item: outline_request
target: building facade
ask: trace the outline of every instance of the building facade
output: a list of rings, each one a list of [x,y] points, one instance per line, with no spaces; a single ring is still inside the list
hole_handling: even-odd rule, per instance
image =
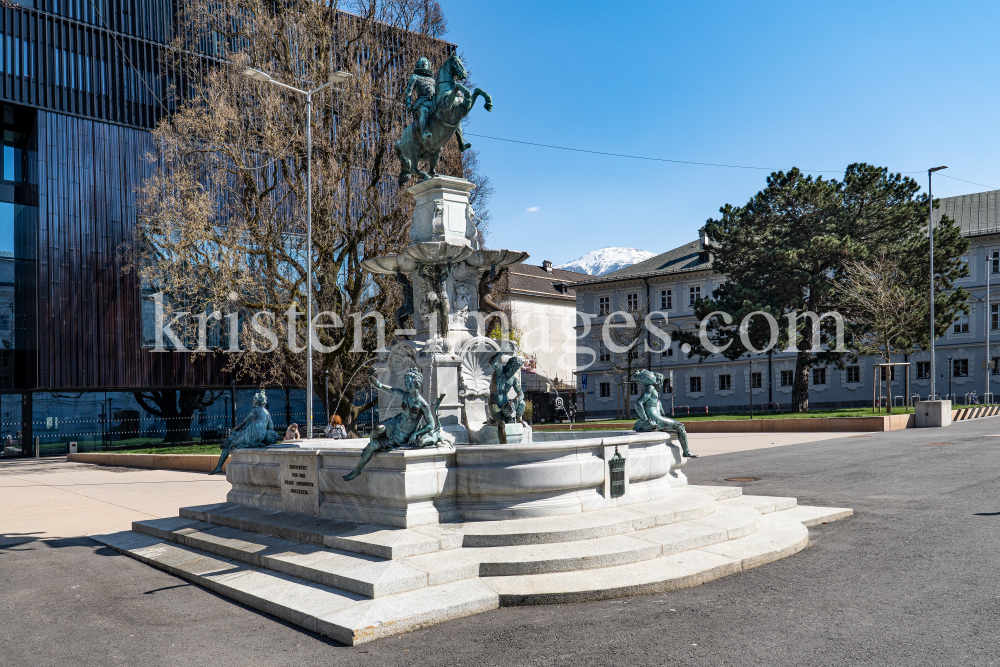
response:
[[[693,306],[698,298],[708,297],[726,278],[713,269],[710,249],[703,234],[700,239],[616,272],[575,284],[577,315],[577,386],[589,416],[632,415],[637,388],[624,381],[630,360],[609,350],[602,342],[603,326],[609,312],[631,310],[640,316],[657,311],[667,316],[667,324],[657,316],[652,322],[667,332],[699,329]],[[986,391],[1000,391],[1000,270],[1000,190],[942,199],[935,213],[935,223],[943,214],[955,220],[972,245],[964,258],[971,275],[955,283],[970,292],[970,308],[936,338],[936,392],[959,403],[983,400]],[[680,414],[749,409],[751,401],[758,410],[773,402],[787,410],[791,402],[795,354],[776,351],[771,355],[733,362],[717,354],[700,361],[685,354],[676,339],[665,345],[653,335],[648,336],[649,352],[638,355],[633,366],[673,376],[672,392],[663,394],[665,406]],[[811,408],[872,406],[875,364],[884,360],[862,357],[843,368],[816,366],[810,371],[809,386]],[[892,360],[911,364],[888,372],[893,404],[904,405],[907,385],[911,396],[927,397],[930,392],[930,351],[920,351],[910,355],[894,355]],[[986,281],[991,282],[990,301],[986,302]],[[983,367],[988,361],[995,362],[991,371]],[[991,345],[987,348],[988,326]]]
[[[521,374],[523,388],[532,406],[532,418],[536,421],[547,421],[565,417],[568,413],[558,409],[557,398],[562,398],[564,409],[568,409],[576,394],[573,379],[576,366],[576,296],[572,286],[578,281],[592,278],[588,274],[552,268],[552,262],[545,260],[541,265],[515,264],[509,268],[507,287],[507,304],[512,327],[519,337],[526,361]]]
[[[154,148],[150,131],[170,112],[168,52],[176,3],[160,0],[21,0],[0,8],[0,121],[3,133],[3,158],[0,176],[0,451],[12,455],[63,455],[74,442],[79,451],[141,445],[145,443],[216,439],[250,408],[255,388],[236,386],[222,353],[194,356],[181,352],[156,353],[149,332],[143,330],[143,313],[149,309],[135,274],[124,271],[123,248],[132,241],[136,220],[136,190],[152,168],[147,158]],[[276,427],[305,419],[305,390],[297,387],[276,387],[267,392]],[[324,410],[317,401],[315,423],[322,428]]]

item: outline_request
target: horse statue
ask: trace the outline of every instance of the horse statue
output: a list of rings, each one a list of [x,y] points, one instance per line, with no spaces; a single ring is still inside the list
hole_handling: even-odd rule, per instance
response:
[[[399,186],[404,186],[415,173],[425,181],[437,175],[436,168],[443,148],[454,134],[457,138],[461,152],[472,146],[465,142],[461,128],[461,121],[470,112],[478,97],[482,96],[485,100],[485,110],[492,111],[492,97],[477,86],[473,92],[462,83],[469,76],[458,53],[454,53],[438,70],[435,77],[433,112],[426,116],[426,128],[422,133],[417,118],[405,128],[400,139],[394,145],[394,150],[401,163]],[[419,169],[420,160],[428,163],[427,173]],[[412,87],[407,87],[407,98]]]

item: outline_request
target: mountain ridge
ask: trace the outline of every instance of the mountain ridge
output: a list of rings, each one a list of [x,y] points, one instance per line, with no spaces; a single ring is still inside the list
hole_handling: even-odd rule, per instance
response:
[[[633,248],[615,247],[608,247],[590,252],[566,264],[559,265],[553,268],[582,272],[594,276],[601,276],[627,267],[655,256],[652,252]]]

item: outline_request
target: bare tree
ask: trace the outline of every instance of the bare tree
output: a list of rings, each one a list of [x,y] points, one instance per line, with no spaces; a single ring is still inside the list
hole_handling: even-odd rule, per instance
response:
[[[305,378],[306,244],[306,122],[312,123],[312,183],[313,303],[320,349],[314,346],[314,389],[353,431],[358,415],[376,404],[376,399],[355,407],[355,391],[367,384],[363,369],[375,356],[377,318],[390,319],[403,294],[392,276],[371,275],[360,268],[364,259],[396,252],[407,244],[413,198],[396,187],[398,164],[392,146],[410,119],[402,104],[402,91],[418,57],[427,56],[440,67],[452,47],[439,39],[447,27],[438,2],[423,0],[359,0],[325,3],[300,0],[272,3],[261,0],[190,0],[181,5],[171,71],[175,110],[154,131],[153,173],[139,192],[140,220],[129,264],[148,288],[165,294],[164,312],[168,321],[178,312],[240,314],[223,322],[239,335],[239,351],[228,345],[227,368],[252,383],[303,383]],[[487,217],[486,205],[491,189],[470,150],[461,155],[455,141],[444,152],[438,171],[465,177],[483,186],[475,195],[481,224]],[[353,77],[314,96],[312,119],[305,118],[305,97],[243,75],[246,68],[262,69],[276,80],[308,90],[329,81],[333,72],[347,69]],[[192,340],[201,321],[192,316],[178,324]],[[323,369],[330,372],[331,397],[323,394]]]
[[[893,353],[911,353],[916,347],[914,343],[917,333],[924,324],[924,299],[912,287],[912,279],[895,260],[883,253],[865,261],[853,261],[846,264],[842,276],[835,284],[835,290],[842,299],[845,317],[849,318],[855,326],[856,333],[852,345],[856,354],[879,357],[889,363]],[[880,377],[876,376],[874,382],[880,382]],[[889,401],[889,413],[893,409]]]

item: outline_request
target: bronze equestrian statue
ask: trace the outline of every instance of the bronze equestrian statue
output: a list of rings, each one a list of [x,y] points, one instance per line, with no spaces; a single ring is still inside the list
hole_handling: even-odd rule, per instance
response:
[[[454,52],[437,72],[433,84],[430,79],[430,62],[425,58],[418,59],[416,68],[407,85],[404,103],[414,114],[414,122],[405,128],[401,137],[394,145],[394,150],[401,163],[399,186],[404,186],[413,175],[419,175],[424,181],[438,175],[436,169],[443,148],[454,135],[458,139],[460,152],[472,146],[463,139],[461,121],[471,110],[478,96],[484,97],[486,111],[492,111],[492,97],[477,86],[473,92],[462,83],[467,79],[468,74],[458,54]],[[428,172],[419,170],[420,161],[428,162]],[[411,99],[411,95],[416,95],[416,100]]]

